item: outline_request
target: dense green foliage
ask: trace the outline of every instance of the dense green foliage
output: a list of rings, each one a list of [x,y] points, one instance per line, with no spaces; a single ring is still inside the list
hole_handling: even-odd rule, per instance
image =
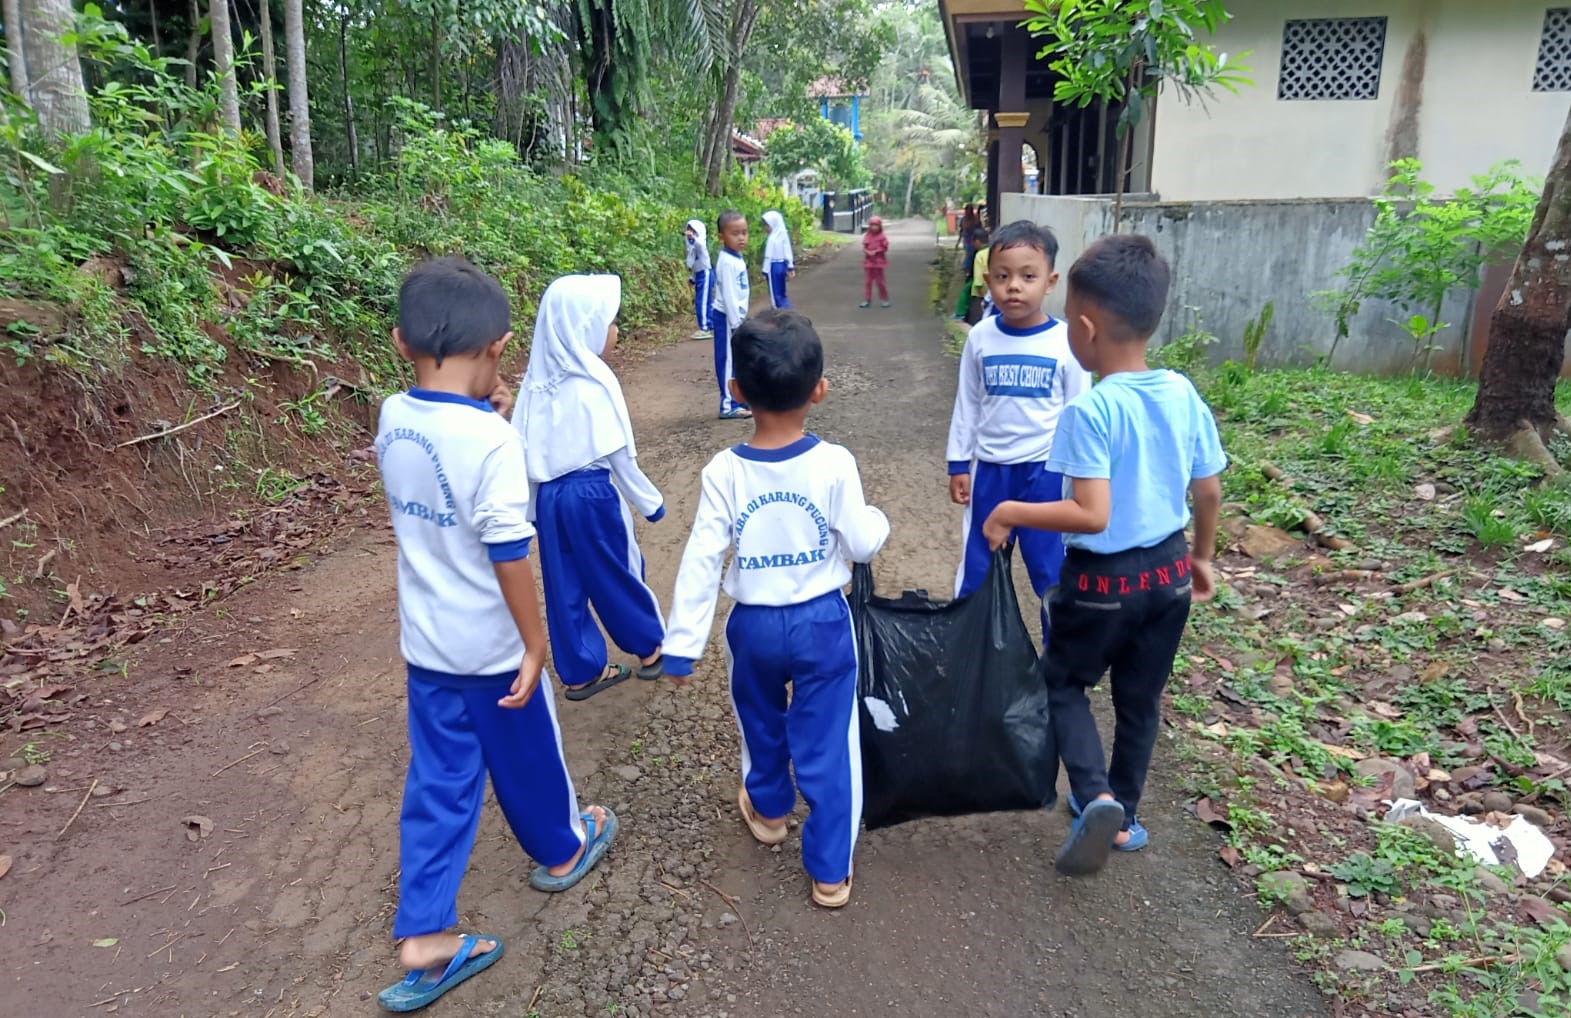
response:
[[[506,281],[523,331],[543,286],[562,273],[614,271],[624,275],[623,321],[635,325],[680,312],[689,301],[681,262],[683,222],[736,206],[756,224],[766,208],[779,206],[800,241],[808,219],[802,206],[737,179],[723,198],[698,200],[690,172],[633,181],[613,168],[586,167],[582,175],[546,173],[523,164],[514,147],[473,126],[450,125],[419,102],[397,103],[396,159],[384,172],[367,175],[353,192],[321,198],[264,186],[259,146],[210,127],[217,85],[188,86],[172,62],[129,38],[122,27],[88,18],[78,45],[105,83],[92,91],[93,129],[56,145],[46,144],[28,110],[7,93],[0,107],[0,166],[12,185],[0,199],[7,230],[0,237],[0,296],[58,304],[70,310],[65,335],[38,337],[26,328],[13,329],[5,347],[19,360],[43,358],[84,372],[115,367],[131,347],[173,361],[200,387],[219,375],[226,352],[207,327],[223,323],[240,348],[279,361],[350,356],[364,364],[372,384],[390,383],[398,370],[383,339],[392,320],[398,282],[412,261],[425,254],[461,253]],[[252,297],[234,313],[217,273]]]
[[[767,166],[772,177],[783,179],[804,169],[813,169],[819,172],[824,189],[842,189],[866,187],[872,179],[864,160],[862,150],[854,140],[849,130],[814,115],[780,128],[769,136]]]
[[[1335,322],[1336,338],[1327,360],[1334,359],[1337,343],[1348,335],[1352,320],[1367,300],[1388,301],[1406,316],[1399,323],[1414,341],[1413,364],[1428,360],[1433,335],[1449,326],[1439,320],[1446,298],[1455,291],[1476,289],[1481,268],[1489,261],[1521,248],[1533,219],[1541,183],[1527,179],[1514,162],[1495,166],[1449,198],[1436,197],[1434,186],[1421,178],[1422,166],[1416,158],[1391,163],[1391,175],[1382,194],[1374,199],[1376,217],[1367,235],[1338,274],[1346,283],[1340,288],[1316,294],[1317,303]]]

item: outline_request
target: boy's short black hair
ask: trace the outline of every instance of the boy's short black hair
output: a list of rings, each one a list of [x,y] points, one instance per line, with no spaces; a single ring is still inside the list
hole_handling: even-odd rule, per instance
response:
[[[747,319],[731,337],[733,374],[745,401],[756,409],[772,412],[788,412],[805,406],[823,375],[824,358],[821,341],[810,320],[800,312],[787,309],[769,309]]]
[[[1095,242],[1072,265],[1068,277],[1069,291],[1078,298],[1092,302],[1127,327],[1127,334],[1110,338],[1143,341],[1155,333],[1164,312],[1171,283],[1171,269],[1149,238],[1136,235],[1109,235]]]
[[[717,218],[717,232],[723,233],[727,225],[733,222],[740,220],[745,221],[745,216],[737,210],[732,209],[728,209],[721,212]]]
[[[977,227],[973,234],[973,247],[980,247],[989,245],[990,241],[990,235],[988,229],[981,227]]]
[[[1029,247],[1043,252],[1050,270],[1054,268],[1059,250],[1057,238],[1050,229],[1027,220],[1018,220],[1000,227],[992,237],[990,255],[1000,251],[1020,247]]]
[[[468,354],[482,349],[511,331],[509,302],[500,282],[461,257],[446,257],[425,261],[415,267],[403,280],[399,296],[399,327],[401,339],[415,355],[433,357],[439,366],[446,357]]]

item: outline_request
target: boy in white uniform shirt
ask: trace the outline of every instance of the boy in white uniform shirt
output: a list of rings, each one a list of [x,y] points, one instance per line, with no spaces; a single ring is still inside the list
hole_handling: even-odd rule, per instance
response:
[[[508,299],[498,282],[461,258],[425,262],[401,285],[396,347],[415,366],[416,388],[388,397],[381,406],[375,447],[398,546],[398,596],[402,652],[407,664],[409,763],[400,822],[399,902],[393,928],[406,978],[382,991],[378,1002],[391,1012],[417,1010],[499,959],[504,950],[498,937],[444,933],[457,923],[456,895],[474,843],[489,773],[499,806],[521,846],[536,863],[529,882],[540,891],[561,891],[573,885],[602,858],[617,833],[617,817],[599,805],[581,813],[563,755],[550,684],[541,682],[547,642],[528,554],[534,530],[529,521],[529,488],[520,436],[487,400],[498,388],[498,363],[510,336]]]
[[[737,798],[743,818],[756,840],[776,846],[787,837],[786,820],[799,788],[811,811],[803,827],[803,855],[815,903],[840,908],[850,898],[852,861],[862,806],[855,642],[850,614],[842,589],[851,577],[846,561],[869,562],[890,534],[885,515],[866,504],[855,459],[849,451],[805,432],[806,413],[827,394],[821,342],[807,318],[789,310],[770,310],[746,321],[733,338],[733,396],[754,408],[753,440],[718,454],[703,471],[700,505],[680,569],[664,649],[666,673],[684,682],[707,643],[716,607],[715,592],[730,552],[723,589],[737,602],[725,626],[730,691],[741,734],[743,785]]]
[[[1061,498],[1063,478],[1047,466],[1059,417],[1071,399],[1091,388],[1092,376],[1072,357],[1066,325],[1047,314],[1042,305],[1059,278],[1054,266],[1059,246],[1051,231],[1025,220],[1002,226],[993,236],[986,263],[988,289],[999,313],[983,317],[969,332],[962,354],[947,453],[952,501],[965,507],[965,541],[956,583],[957,599],[975,591],[985,578],[991,554],[981,526],[998,504],[1008,500],[1045,502]],[[1018,536],[1019,549],[1038,598],[1057,584],[1064,553],[1062,534],[1027,529]],[[1048,614],[1043,610],[1045,640]]]

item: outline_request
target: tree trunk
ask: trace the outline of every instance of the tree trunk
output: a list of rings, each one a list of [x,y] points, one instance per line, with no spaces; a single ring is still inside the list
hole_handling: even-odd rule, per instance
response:
[[[74,12],[70,0],[31,0],[28,7],[26,29],[22,34],[26,64],[30,78],[28,91],[31,104],[45,133],[55,137],[85,132],[90,126],[90,117],[81,65],[75,47],[61,42],[61,37],[74,30]]]
[[[214,51],[214,64],[220,87],[220,109],[224,126],[238,136],[241,128],[234,60],[233,38],[228,6],[228,0],[210,0],[209,19]]]
[[[903,218],[910,218],[912,211],[912,199],[914,190],[914,186],[917,173],[915,165],[913,165],[909,174],[905,197],[903,207]]]
[[[431,79],[432,101],[433,110],[442,111],[441,55],[442,39],[441,26],[437,15],[433,12],[431,20],[431,47],[429,57],[429,71]]]
[[[1465,420],[1474,435],[1486,442],[1501,442],[1520,432],[1541,441],[1548,438],[1559,422],[1553,397],[1563,362],[1567,333],[1571,328],[1571,261],[1563,254],[1571,245],[1571,119],[1568,115],[1530,231],[1515,264],[1509,283],[1492,315],[1475,404]]]
[[[7,57],[12,89],[25,105],[31,105],[26,59],[23,42],[24,32],[20,0],[3,0],[3,16],[6,29]]]
[[[197,0],[189,0],[188,10],[189,32],[186,54],[185,78],[187,87],[192,89],[196,88],[198,80],[197,71],[197,62],[200,51],[202,18]]]
[[[307,192],[314,188],[314,164],[310,125],[310,111],[307,87],[307,58],[303,25],[303,0],[285,0],[285,24],[291,131],[291,168]]]
[[[279,120],[276,71],[276,56],[269,0],[260,0],[259,22],[260,26],[264,68],[264,79],[268,87],[266,95],[266,118],[265,127],[269,148],[272,154],[273,172],[280,177],[284,172],[284,162]]]
[[[742,60],[761,11],[759,0],[736,0],[736,6],[732,14],[728,48],[720,68],[720,100],[711,114],[709,137],[704,156],[705,183],[708,194],[718,195],[722,188],[723,176],[731,158],[731,134],[737,101]]]
[[[343,97],[343,107],[350,164],[352,172],[357,176],[359,171],[359,155],[357,131],[347,63],[347,38],[348,14],[341,16],[340,25],[339,50],[339,67]]]

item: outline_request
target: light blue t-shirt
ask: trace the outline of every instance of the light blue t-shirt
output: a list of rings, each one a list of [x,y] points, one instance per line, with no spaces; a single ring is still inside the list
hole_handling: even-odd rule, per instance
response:
[[[1065,545],[1101,554],[1154,546],[1188,524],[1191,517],[1187,496],[1191,481],[1219,474],[1227,465],[1212,412],[1186,377],[1166,369],[1112,374],[1069,403],[1061,416],[1046,468],[1065,475],[1064,498],[1070,498],[1073,478],[1110,480],[1110,514],[1107,529],[1095,534],[1064,534]]]

